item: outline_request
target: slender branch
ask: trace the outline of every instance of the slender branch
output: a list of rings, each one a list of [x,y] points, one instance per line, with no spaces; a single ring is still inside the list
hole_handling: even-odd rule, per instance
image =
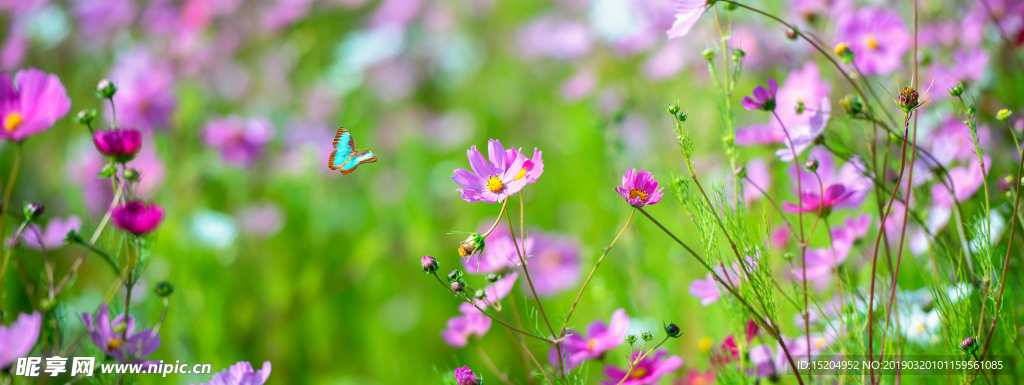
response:
[[[10,203],[10,197],[19,172],[23,152],[22,142],[16,142],[15,147],[15,157],[7,183],[2,201],[0,201],[0,206],[3,206],[0,210],[0,234],[6,234],[6,224]],[[0,267],[0,290],[2,290],[10,255],[8,248],[5,242],[0,242],[0,249],[4,249],[5,251],[2,267]]]
[[[503,321],[496,318],[478,306],[475,302],[470,300],[466,296],[465,298],[458,293],[451,289],[449,285],[445,284],[435,272],[433,274],[440,284],[448,290],[460,298],[464,299],[465,301],[473,306],[483,314],[506,327],[521,334],[550,343],[554,343],[555,341],[549,338],[534,334],[513,326]]]

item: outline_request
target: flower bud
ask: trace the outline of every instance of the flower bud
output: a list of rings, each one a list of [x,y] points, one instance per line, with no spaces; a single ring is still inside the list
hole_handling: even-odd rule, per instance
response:
[[[746,53],[745,51],[739,48],[734,48],[732,51],[733,54],[732,59],[734,62],[738,62],[741,59],[745,57]]]
[[[166,281],[160,281],[154,286],[153,290],[156,295],[162,297],[168,297],[174,293],[175,288],[170,282]]]
[[[1012,113],[1012,112],[1005,108],[998,111],[996,116],[997,120],[1004,121],[1008,119]]]
[[[106,163],[100,171],[98,175],[99,178],[104,179],[112,177],[116,174],[117,170],[116,166],[112,163]]]
[[[630,334],[630,335],[625,336],[625,342],[631,345],[637,341],[638,337],[635,335],[634,334]]]
[[[85,240],[77,230],[72,229],[65,235],[64,242],[69,244],[74,243],[84,244]]]
[[[746,177],[746,171],[745,166],[741,165],[734,170],[734,175],[738,178],[742,179]]]
[[[433,274],[439,267],[439,262],[433,257],[429,255],[421,257],[421,266],[423,271],[428,274]]]
[[[44,298],[38,302],[39,310],[46,312],[53,310],[57,303],[56,299],[52,298]]]
[[[682,333],[680,329],[677,325],[673,323],[670,323],[666,325],[665,324],[664,329],[667,335],[672,338],[676,338],[680,337]]]
[[[117,90],[117,86],[113,82],[108,79],[102,79],[98,84],[96,89],[96,93],[98,97],[107,99],[111,99],[116,94]]]
[[[798,36],[798,33],[796,29],[792,28],[788,28],[785,33],[786,34],[786,38],[792,41],[796,40]]]
[[[912,87],[907,86],[903,88],[900,92],[898,98],[897,103],[900,108],[906,112],[911,112],[919,106],[919,93]]]
[[[668,113],[673,115],[673,116],[677,114],[678,113],[680,109],[679,105],[675,103],[672,103],[668,105],[667,110]]]
[[[978,343],[976,339],[972,337],[967,337],[959,345],[960,349],[969,353],[973,353],[978,347]]]
[[[123,171],[123,177],[127,180],[132,181],[136,181],[140,178],[140,173],[136,170],[133,168],[128,168]]]
[[[465,240],[461,242],[458,250],[460,257],[465,257],[478,252],[482,252],[485,246],[485,241],[484,237],[477,233],[471,233]]]
[[[641,334],[641,339],[643,339],[645,341],[649,341],[653,340],[653,335],[651,332],[647,331],[642,331]]]
[[[449,273],[447,276],[448,281],[451,282],[457,281],[461,279],[463,274],[460,270],[456,269]]]
[[[782,258],[787,261],[791,260],[794,258],[794,254],[791,252],[785,252],[784,254],[783,252]]]
[[[855,56],[853,52],[847,43],[840,43],[835,46],[834,51],[840,58],[844,64],[849,64],[853,61]]]
[[[90,125],[97,115],[97,110],[92,109],[90,110],[81,110],[75,115],[74,120],[77,123],[85,125]]]
[[[465,286],[464,281],[460,280],[456,280],[458,281],[451,282],[451,290],[457,293],[459,293],[464,292],[465,288]]]
[[[486,297],[486,293],[484,290],[480,289],[479,289],[474,292],[474,298],[478,300],[484,300]]]
[[[500,279],[501,277],[499,274],[495,273],[492,272],[492,273],[487,274],[486,278],[488,282],[493,283]]]
[[[843,108],[847,114],[855,116],[863,112],[863,100],[857,95],[849,94],[840,99],[839,103]]]
[[[717,54],[715,50],[710,48],[706,48],[708,49],[703,50],[701,54],[706,60],[712,60],[716,55]]]
[[[817,159],[811,158],[805,164],[805,166],[809,171],[813,172],[817,170],[819,166],[819,161],[818,163]]]
[[[39,203],[27,203],[24,208],[25,219],[31,222],[35,220],[44,215],[45,211],[45,206]]]
[[[687,120],[688,116],[686,113],[681,112],[676,115],[676,119],[681,122],[685,122]]]
[[[725,3],[723,6],[723,8],[727,11],[733,11],[737,9],[738,9],[738,5],[737,5],[734,3]]]
[[[963,94],[964,90],[964,84],[959,82],[951,88],[949,90],[950,95],[954,97],[959,97]]]
[[[801,115],[805,110],[805,105],[803,101],[799,100],[795,108],[795,111],[797,115]]]

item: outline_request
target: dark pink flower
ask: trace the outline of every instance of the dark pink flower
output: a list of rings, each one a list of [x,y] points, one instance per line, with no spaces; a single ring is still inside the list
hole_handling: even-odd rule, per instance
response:
[[[800,195],[802,205],[784,201],[782,205],[783,210],[793,213],[804,212],[817,212],[820,206],[827,210],[835,208],[854,208],[860,205],[873,184],[870,178],[865,175],[867,169],[860,160],[855,158],[846,163],[837,172],[834,165],[833,155],[824,149],[815,149],[809,156],[819,162],[816,177],[813,173],[801,169],[798,177],[803,190]]]
[[[111,218],[116,226],[129,232],[136,235],[142,235],[151,232],[157,228],[162,221],[164,212],[160,206],[154,204],[149,205],[136,201],[130,201],[121,204],[113,209]]]
[[[654,180],[652,173],[646,172],[641,168],[639,172],[635,169],[629,169],[623,176],[621,186],[616,187],[616,191],[631,205],[635,207],[641,207],[658,203],[663,195],[663,187],[659,189],[658,182]]]
[[[624,309],[618,309],[612,315],[608,325],[600,320],[595,321],[588,326],[586,335],[573,331],[569,331],[562,346],[563,359],[570,368],[577,366],[589,359],[597,359],[604,356],[605,352],[623,343],[629,324],[629,318]],[[559,362],[557,349],[552,347],[549,357],[550,362],[555,366]]]
[[[454,369],[454,375],[456,379],[458,385],[477,385],[481,383],[480,379],[466,366]]]
[[[77,216],[72,216],[65,219],[57,218],[50,219],[45,228],[41,228],[39,225],[33,224],[28,225],[22,234],[22,239],[24,240],[27,247],[37,250],[55,250],[65,245],[64,239],[68,232],[72,230],[79,230],[82,222]]]
[[[643,385],[656,384],[664,376],[674,371],[683,365],[683,359],[677,356],[665,357],[669,352],[663,349],[649,354],[641,360],[633,369],[628,378],[626,377],[628,370],[612,366],[605,367],[605,373],[611,381],[605,381],[601,383],[604,385]],[[637,351],[632,355],[631,360],[636,360],[642,352]]]
[[[117,162],[124,163],[132,160],[141,148],[142,144],[142,136],[140,131],[135,129],[113,129],[111,130],[98,130],[93,133],[93,141],[97,149],[106,156],[113,157]]]
[[[0,131],[0,138],[19,142],[30,136],[49,129],[59,119],[66,115],[71,107],[71,103],[64,86],[58,77],[34,68],[20,71],[16,74],[13,82],[7,73],[0,75],[0,123],[3,127]]]
[[[741,104],[748,110],[757,110],[774,111],[776,106],[776,97],[778,90],[778,84],[776,80],[770,77],[767,81],[768,86],[767,90],[763,85],[758,85],[753,91],[752,96],[746,96],[741,100]]]

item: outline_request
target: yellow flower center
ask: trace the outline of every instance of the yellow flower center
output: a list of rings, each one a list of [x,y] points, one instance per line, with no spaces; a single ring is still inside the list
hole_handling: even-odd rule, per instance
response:
[[[823,338],[819,338],[815,340],[814,344],[816,348],[824,348],[826,344],[826,340]]]
[[[489,191],[493,193],[498,193],[503,189],[504,185],[502,181],[499,177],[495,176],[490,176],[487,181],[486,185]]]
[[[638,367],[633,370],[633,372],[630,377],[634,379],[637,379],[645,377],[648,373],[647,369],[642,367]]]
[[[588,341],[588,350],[593,350],[594,346],[596,342],[595,338]]]
[[[107,347],[107,351],[111,351],[115,350],[119,348],[123,345],[123,341],[119,339],[115,338],[109,341]]]
[[[874,35],[868,35],[865,40],[865,44],[866,44],[868,48],[874,50],[878,48],[878,41],[875,37]]]
[[[641,190],[634,188],[629,190],[629,199],[635,199],[639,197],[640,201],[646,202],[648,197],[647,193]]]
[[[8,114],[4,120],[4,129],[9,133],[16,129],[23,121],[22,116],[16,112]]]
[[[842,55],[847,51],[849,50],[849,45],[845,43],[840,43],[835,46],[834,51],[837,55]]]
[[[519,180],[525,177],[527,172],[527,171],[524,167],[518,174],[515,178],[514,180]]]
[[[465,257],[471,254],[468,249],[464,246],[460,246],[458,249],[458,254],[459,252],[460,257]]]

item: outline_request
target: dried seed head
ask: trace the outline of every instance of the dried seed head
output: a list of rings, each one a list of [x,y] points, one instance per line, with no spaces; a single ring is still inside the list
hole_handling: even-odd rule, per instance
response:
[[[900,91],[898,99],[898,104],[900,108],[907,112],[911,111],[916,108],[919,104],[919,94],[913,87],[905,87]]]

